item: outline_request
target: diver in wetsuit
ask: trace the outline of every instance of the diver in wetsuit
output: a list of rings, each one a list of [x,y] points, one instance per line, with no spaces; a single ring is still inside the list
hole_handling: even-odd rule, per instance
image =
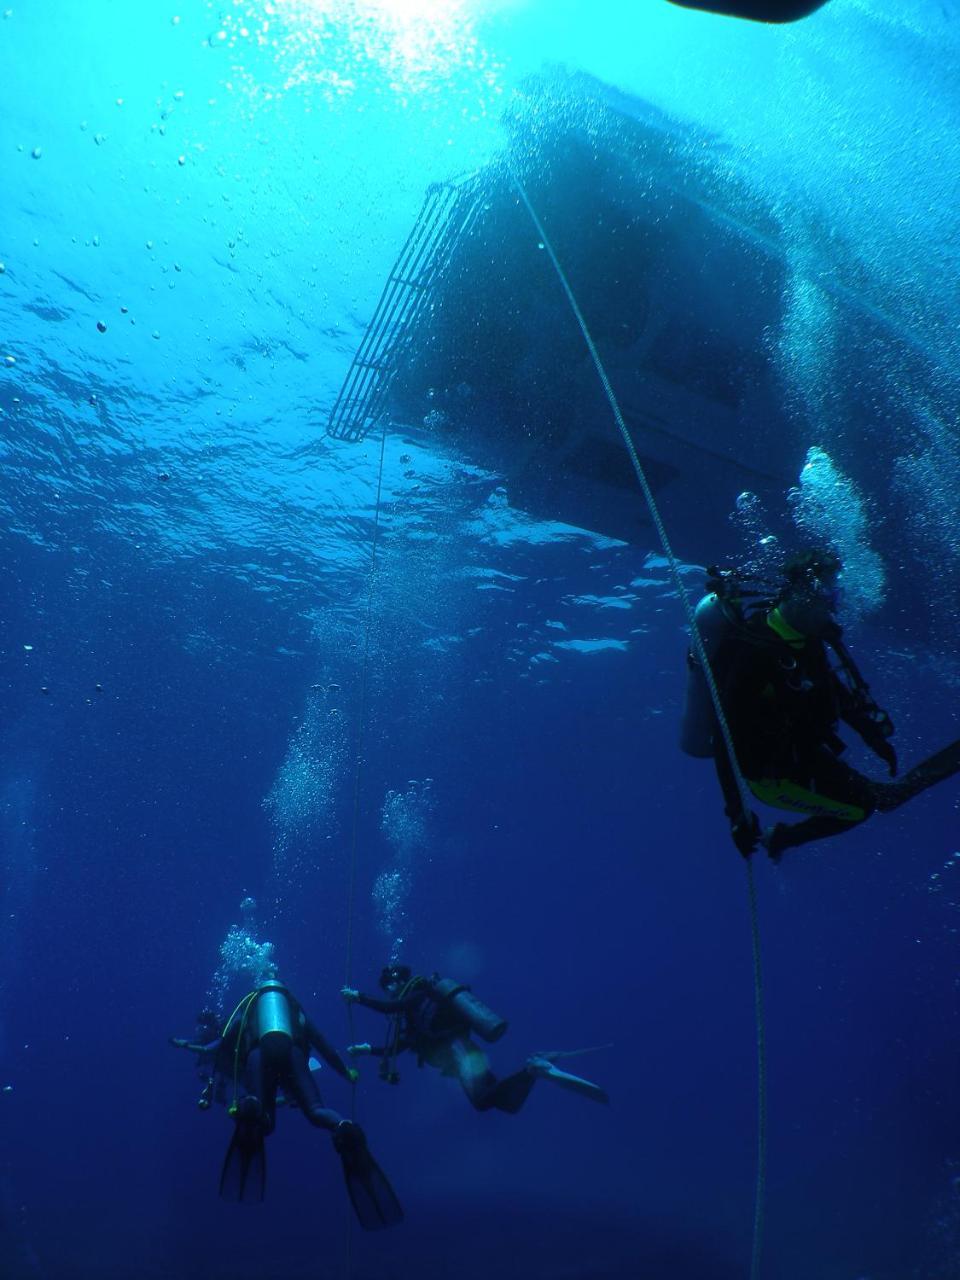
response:
[[[221,1017],[215,1009],[205,1005],[198,1013],[192,1042],[171,1037],[171,1043],[178,1047],[192,1047],[197,1053],[196,1065],[203,1087],[197,1104],[200,1109],[207,1110],[211,1105],[217,1081],[214,1075],[210,1073],[209,1046],[220,1040]]]
[[[842,631],[835,618],[839,595],[840,559],[828,549],[815,549],[793,556],[783,567],[785,583],[779,595],[746,615],[734,600],[711,596],[702,602],[722,619],[709,657],[741,771],[755,797],[772,806],[810,815],[795,824],[778,823],[762,835],[755,814],[745,813],[728,753],[716,724],[710,740],[735,845],[747,857],[760,842],[775,860],[787,849],[850,830],[876,812],[890,812],[924,790],[960,770],[960,742],[955,742],[896,781],[881,782],[870,779],[840,759],[847,746],[837,734],[841,722],[848,724],[887,766],[892,779],[897,773],[897,758],[891,740],[895,729],[889,715],[878,706],[842,642]]]
[[[408,1049],[416,1054],[419,1066],[426,1062],[448,1076],[456,1076],[472,1105],[479,1111],[495,1109],[514,1114],[521,1109],[537,1078],[545,1078],[599,1102],[608,1102],[607,1094],[598,1085],[556,1068],[555,1061],[561,1054],[540,1054],[530,1057],[522,1069],[500,1080],[493,1073],[486,1055],[470,1037],[474,1032],[490,1043],[500,1039],[508,1025],[472,995],[468,988],[448,978],[414,976],[407,965],[389,965],[381,973],[379,983],[387,998],[370,997],[346,986],[342,990],[343,998],[389,1016],[387,1039],[382,1049],[363,1043],[351,1045],[347,1052],[353,1055],[371,1055],[381,1058],[380,1076],[389,1083],[399,1083],[395,1059]]]
[[[370,1154],[361,1127],[324,1105],[309,1066],[310,1049],[315,1049],[334,1071],[352,1084],[359,1074],[347,1065],[307,1017],[299,1003],[284,985],[274,978],[260,984],[239,1003],[216,1040],[203,1045],[172,1037],[171,1044],[212,1060],[214,1077],[226,1083],[232,1100],[228,1109],[236,1127],[222,1169],[219,1192],[225,1199],[264,1199],[266,1174],[265,1139],[274,1130],[278,1090],[299,1107],[310,1124],[331,1132],[335,1149],[341,1157],[348,1192],[362,1227],[373,1230],[402,1221],[402,1210],[386,1178]]]

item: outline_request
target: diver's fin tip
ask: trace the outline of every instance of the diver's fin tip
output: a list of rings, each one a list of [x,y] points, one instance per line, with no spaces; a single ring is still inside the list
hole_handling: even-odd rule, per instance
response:
[[[403,1210],[387,1178],[369,1151],[362,1129],[352,1121],[343,1121],[334,1133],[334,1145],[341,1157],[348,1194],[361,1227],[367,1231],[379,1230],[400,1224],[404,1217]]]
[[[526,1070],[537,1077],[550,1080],[555,1084],[605,1105],[609,1105],[609,1096],[603,1088],[591,1081],[560,1069],[545,1055],[535,1055],[527,1060]]]
[[[222,1167],[219,1188],[220,1197],[227,1201],[238,1203],[263,1202],[265,1198],[266,1171],[265,1137],[261,1124],[240,1119],[235,1121],[235,1128]]]

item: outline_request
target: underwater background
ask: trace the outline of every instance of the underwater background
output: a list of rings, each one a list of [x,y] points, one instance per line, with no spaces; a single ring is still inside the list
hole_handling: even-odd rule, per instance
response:
[[[578,84],[632,114],[654,113],[682,172],[691,135],[726,196],[708,211],[753,244],[757,203],[778,217],[779,325],[765,333],[791,423],[722,442],[741,466],[764,468],[767,444],[790,474],[776,494],[711,493],[732,518],[708,527],[696,497],[672,505],[669,526],[694,600],[708,561],[750,562],[775,528],[779,547],[825,537],[845,551],[851,643],[911,763],[958,736],[960,265],[960,8],[950,0],[836,0],[797,26],[769,28],[682,10],[662,2],[577,4],[561,0],[245,0],[231,4],[22,0],[0,18],[0,352],[2,741],[0,750],[0,1274],[7,1280],[291,1277],[725,1280],[750,1274],[757,1136],[757,1040],[748,892],[711,766],[678,752],[687,642],[682,610],[652,527],[628,543],[571,519],[578,478],[560,471],[551,509],[525,509],[486,454],[400,419],[354,444],[327,435],[327,415],[428,186],[497,163],[508,145],[537,149],[536,84],[567,84],[564,109],[576,129]],[[763,962],[769,1123],[762,1275],[784,1280],[948,1280],[960,1276],[960,1132],[956,1108],[960,862],[955,782],[836,840],[755,865]],[[349,1207],[329,1139],[280,1109],[264,1206],[222,1204],[216,1187],[231,1125],[220,1106],[201,1113],[193,1061],[167,1046],[211,999],[229,1014],[269,949],[316,1024],[339,1046],[382,1033],[376,1014],[343,1010],[343,982],[371,991],[388,958],[458,977],[511,1023],[490,1058],[505,1074],[538,1049],[595,1049],[570,1065],[608,1088],[609,1110],[539,1082],[521,1115],[475,1114],[454,1082],[403,1058],[396,1088],[362,1060],[356,1112],[407,1210],[402,1228],[371,1237],[349,1227]],[[350,1089],[324,1070],[324,1100],[348,1112]],[[630,305],[614,292],[590,300],[592,320]],[[559,325],[567,303],[559,287],[541,301]],[[873,324],[868,351],[848,321],[853,311]]]

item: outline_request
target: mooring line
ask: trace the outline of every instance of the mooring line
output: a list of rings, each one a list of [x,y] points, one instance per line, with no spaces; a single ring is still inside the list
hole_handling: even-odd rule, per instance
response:
[[[751,796],[737,760],[731,732],[720,699],[719,692],[695,616],[695,609],[687,594],[676,558],[652,490],[603,363],[572,289],[547,234],[517,173],[510,167],[511,177],[536,229],[540,242],[550,259],[584,339],[641,489],[686,615],[693,647],[708,688],[739,793],[744,815],[751,813]],[[747,857],[746,866],[752,939],[758,1072],[758,1142],[753,1235],[750,1280],[759,1280],[765,1197],[767,1120],[766,1039],[758,914],[752,863]]]

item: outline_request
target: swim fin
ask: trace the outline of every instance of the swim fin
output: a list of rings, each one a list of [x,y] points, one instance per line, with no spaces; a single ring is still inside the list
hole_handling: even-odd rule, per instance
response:
[[[891,807],[895,807],[932,786],[960,772],[960,740],[952,743],[913,768],[900,781],[884,785],[894,790],[899,789],[904,797]]]
[[[609,1104],[609,1097],[604,1089],[590,1081],[558,1068],[548,1055],[536,1055],[527,1060],[526,1069],[533,1077],[548,1079],[562,1087],[604,1104]]]
[[[265,1140],[259,1105],[256,1099],[244,1098],[234,1118],[234,1132],[224,1160],[220,1181],[220,1196],[227,1200],[237,1202],[263,1201],[265,1197],[266,1175]],[[255,1104],[245,1108],[244,1103]]]
[[[399,1224],[403,1219],[403,1210],[387,1178],[369,1151],[365,1136],[360,1126],[349,1120],[343,1120],[333,1134],[333,1144],[341,1158],[348,1194],[361,1227],[366,1230],[377,1230]]]

